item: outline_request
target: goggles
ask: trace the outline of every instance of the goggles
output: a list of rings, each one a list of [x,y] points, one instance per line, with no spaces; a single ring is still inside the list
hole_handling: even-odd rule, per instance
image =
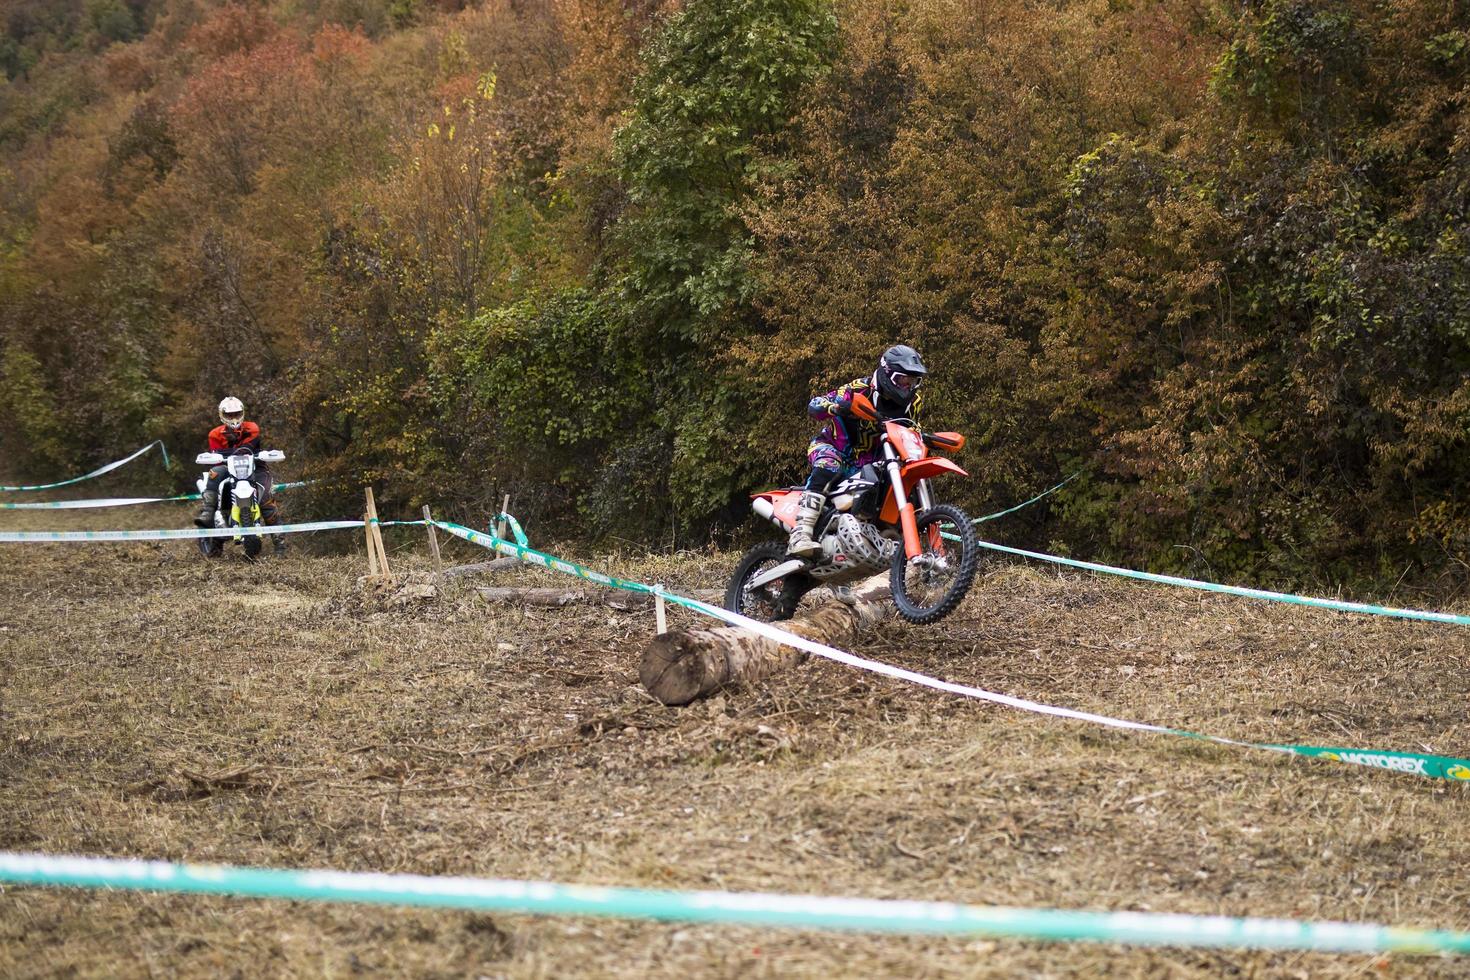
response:
[[[232,428],[237,428],[244,422],[244,412],[237,413],[224,413],[221,417],[225,424]]]
[[[912,392],[918,388],[924,379],[925,375],[912,374],[896,371],[889,371],[889,381],[897,388],[905,392]]]

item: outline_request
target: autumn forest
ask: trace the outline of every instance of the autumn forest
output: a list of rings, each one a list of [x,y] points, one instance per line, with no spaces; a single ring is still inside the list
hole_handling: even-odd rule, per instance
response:
[[[509,491],[546,536],[681,547],[748,530],[747,492],[804,477],[808,397],[868,371],[887,344],[911,343],[930,361],[929,419],[969,435],[959,502],[977,514],[1009,505],[1082,470],[1063,493],[993,529],[998,540],[1139,567],[1286,587],[1462,593],[1470,584],[1470,9],[1468,0],[503,0],[269,0],[6,0],[0,10],[0,444],[5,474],[68,475],[159,438],[184,451],[199,447],[221,395],[237,393],[315,489],[291,501],[293,517],[351,514],[365,482],[390,513],[423,504],[483,516]]]

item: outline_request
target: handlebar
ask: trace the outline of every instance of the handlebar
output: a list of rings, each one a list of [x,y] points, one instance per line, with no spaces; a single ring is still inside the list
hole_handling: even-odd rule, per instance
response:
[[[216,466],[225,463],[229,456],[215,451],[200,452],[196,457],[196,465],[209,466]],[[263,450],[257,453],[252,454],[257,461],[267,463],[282,462],[286,458],[283,450]],[[227,455],[230,456],[247,454],[238,450]]]

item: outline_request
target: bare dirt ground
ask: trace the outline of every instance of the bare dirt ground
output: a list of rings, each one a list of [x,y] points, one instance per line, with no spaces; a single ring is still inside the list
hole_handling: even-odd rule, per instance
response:
[[[189,542],[0,547],[0,848],[255,865],[473,875],[651,887],[759,890],[1070,908],[1310,917],[1470,930],[1470,877],[1463,857],[1470,789],[1395,773],[1106,730],[972,702],[819,662],[681,710],[656,705],[636,685],[637,664],[653,615],[586,605],[528,610],[484,603],[468,584],[432,599],[396,604],[360,590],[364,559],[296,551],[285,561],[204,563]],[[1204,951],[879,936],[11,887],[0,893],[0,975],[824,976],[1470,976],[1470,960]],[[1470,755],[1466,630],[1274,606],[1010,564],[993,564],[956,615],[927,630],[888,624],[854,652],[966,683],[1063,706],[1233,737]],[[687,554],[671,557],[600,556],[597,567],[683,589],[718,587],[733,555]],[[0,512],[3,528],[182,526],[184,508],[143,507],[91,512]],[[407,532],[389,542],[402,569],[427,568],[423,537]],[[553,584],[548,572],[496,572],[493,584]],[[445,548],[458,561],[483,561],[485,551],[454,541]]]

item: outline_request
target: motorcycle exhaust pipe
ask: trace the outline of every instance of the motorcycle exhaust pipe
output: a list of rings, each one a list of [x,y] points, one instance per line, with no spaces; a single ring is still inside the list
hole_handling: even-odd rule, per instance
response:
[[[752,500],[752,509],[757,515],[770,521],[781,530],[787,530],[784,525],[775,515],[774,504],[768,498],[758,497]]]

